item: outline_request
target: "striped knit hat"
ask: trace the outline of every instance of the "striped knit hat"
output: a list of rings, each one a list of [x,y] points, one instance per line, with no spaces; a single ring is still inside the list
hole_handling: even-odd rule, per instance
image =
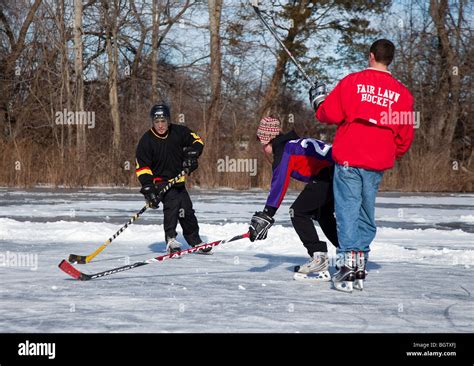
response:
[[[280,133],[280,120],[270,117],[264,117],[260,122],[257,131],[257,136],[260,141],[262,145],[266,145]]]

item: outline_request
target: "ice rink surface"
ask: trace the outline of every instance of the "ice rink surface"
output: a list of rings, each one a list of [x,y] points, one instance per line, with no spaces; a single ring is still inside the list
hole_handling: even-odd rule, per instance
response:
[[[415,194],[381,193],[377,200],[376,216],[379,230],[372,246],[365,291],[348,294],[334,291],[328,283],[303,283],[292,280],[293,267],[308,260],[307,255],[290,223],[288,209],[298,192],[289,192],[276,216],[275,226],[271,228],[267,240],[253,243],[245,239],[216,247],[211,257],[193,254],[87,282],[75,281],[57,268],[58,263],[72,253],[86,255],[91,253],[144,205],[141,195],[132,190],[108,189],[64,190],[39,189],[27,190],[0,188],[0,332],[281,332],[285,333],[366,332],[474,332],[474,194]],[[263,208],[267,194],[262,191],[241,192],[229,190],[190,190],[204,241],[213,241],[245,233],[252,213]],[[93,273],[165,254],[164,235],[162,231],[162,213],[160,209],[147,212],[89,264],[75,266],[84,272]],[[334,257],[336,250],[328,243],[330,256]]]

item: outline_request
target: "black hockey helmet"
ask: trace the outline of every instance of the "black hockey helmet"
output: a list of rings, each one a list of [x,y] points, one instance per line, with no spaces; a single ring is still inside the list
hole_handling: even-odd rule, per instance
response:
[[[156,104],[151,108],[150,112],[150,116],[152,120],[152,121],[158,118],[164,118],[168,120],[169,123],[171,119],[170,109],[167,105],[163,103],[158,103],[160,104]]]

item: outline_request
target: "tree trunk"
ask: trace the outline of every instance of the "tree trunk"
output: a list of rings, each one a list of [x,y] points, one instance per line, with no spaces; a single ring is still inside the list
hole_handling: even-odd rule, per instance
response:
[[[217,184],[216,164],[218,156],[218,152],[220,151],[219,144],[221,92],[222,66],[222,56],[220,31],[222,7],[222,0],[208,0],[210,27],[210,79],[211,93],[209,106],[207,112],[207,118],[205,130],[205,142],[208,146],[205,150],[206,163],[206,168],[203,172],[208,179],[208,184],[212,186]]]
[[[140,28],[140,37],[139,44],[136,50],[131,67],[130,68],[128,76],[130,77],[130,87],[126,88],[126,97],[124,101],[124,109],[136,113],[139,108],[140,110],[141,100],[139,90],[139,71],[142,66],[141,62],[146,40],[147,40],[148,30],[146,24],[142,21],[143,12],[143,8],[139,14],[135,4],[135,0],[130,0],[130,5],[134,16]]]
[[[111,12],[107,1],[103,1],[105,13],[106,41],[106,50],[108,58],[107,64],[108,66],[108,76],[109,104],[113,130],[113,137],[112,148],[114,167],[118,161],[120,156],[121,134],[121,130],[119,110],[118,97],[118,45],[117,41],[118,29],[118,5],[115,0],[112,4],[113,8]]]
[[[461,85],[460,81],[459,60],[458,51],[454,49],[450,41],[446,21],[449,14],[449,5],[447,0],[430,0],[430,14],[432,18],[437,32],[439,44],[438,50],[441,61],[439,68],[439,90],[436,94],[435,101],[433,107],[439,109],[431,115],[433,116],[430,123],[427,141],[431,150],[436,151],[443,151],[443,155],[449,159],[450,148],[453,140],[456,126],[460,116],[460,91]],[[462,17],[462,13],[458,16]]]
[[[277,101],[279,94],[280,87],[284,74],[287,62],[289,58],[287,53],[285,51],[281,50],[278,55],[277,63],[270,83],[267,89],[258,113],[258,119],[276,112]]]
[[[152,103],[156,103],[159,97],[158,88],[158,61],[159,47],[158,43],[159,37],[158,31],[159,33],[160,11],[159,0],[153,0],[152,18],[152,48],[151,52],[152,72]]]
[[[74,0],[74,51],[75,59],[74,57],[75,80],[75,112],[84,112],[84,93],[83,70],[83,54],[82,33],[83,35],[82,27],[83,7],[82,0]],[[86,148],[86,124],[77,124],[76,129],[76,141],[78,157],[85,158]]]
[[[63,113],[64,109],[70,112],[72,105],[72,95],[70,82],[70,78],[68,54],[68,44],[67,33],[65,25],[65,0],[59,0],[59,12],[58,21],[60,22],[61,42],[61,75],[62,79],[61,84],[61,97],[60,104],[61,108],[60,112]],[[65,151],[64,149],[65,145],[70,149],[72,146],[72,125],[68,123],[66,128],[64,124],[60,124],[61,134],[61,158],[64,159],[65,155]],[[66,131],[66,139],[64,135]]]

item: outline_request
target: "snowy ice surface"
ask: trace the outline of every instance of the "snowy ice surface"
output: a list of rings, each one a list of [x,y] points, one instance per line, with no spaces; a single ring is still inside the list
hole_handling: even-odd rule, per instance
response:
[[[252,243],[246,239],[217,246],[213,256],[187,255],[182,258],[153,264],[93,281],[81,282],[71,278],[57,268],[58,263],[71,253],[89,255],[144,205],[136,191],[95,189],[75,191],[46,189],[20,190],[0,188],[0,332],[328,332],[474,332],[474,195],[431,195],[384,193],[377,200],[376,216],[379,227],[370,257],[365,291],[347,294],[334,291],[328,283],[304,283],[293,281],[293,266],[306,262],[307,255],[289,221],[288,209],[298,192],[290,192],[277,214],[275,226],[271,228],[267,240]],[[267,193],[261,191],[241,192],[229,190],[213,191],[196,190],[191,192],[204,241],[212,241],[246,232],[252,212],[263,208]],[[75,266],[86,273],[93,273],[164,254],[165,248],[162,226],[162,211],[148,211],[89,264]],[[31,262],[14,263],[22,255]],[[334,248],[329,244],[329,255],[334,258]]]

